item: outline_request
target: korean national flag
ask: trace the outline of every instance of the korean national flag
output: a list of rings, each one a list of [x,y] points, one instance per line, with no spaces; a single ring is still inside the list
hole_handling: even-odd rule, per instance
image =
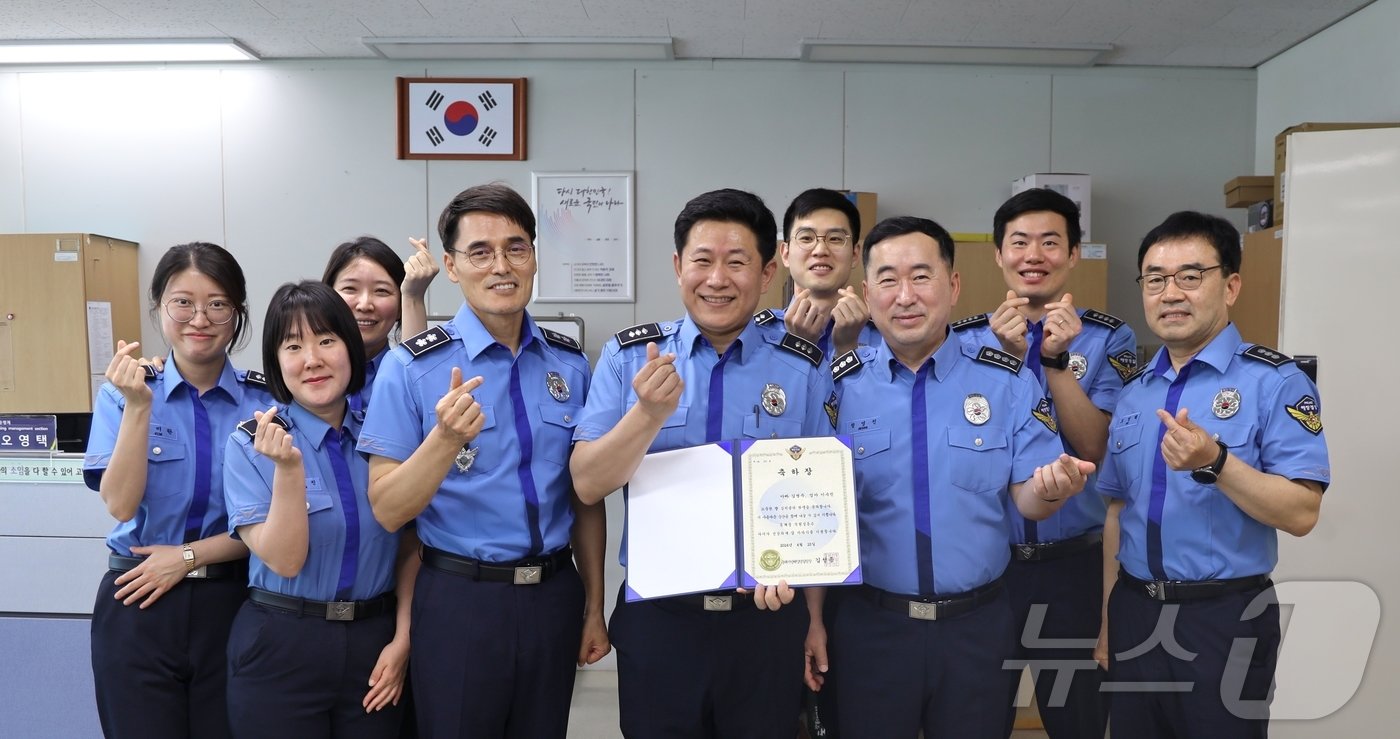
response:
[[[514,140],[514,89],[510,83],[424,83],[410,83],[408,97],[408,135],[411,151],[418,153],[447,154],[512,154],[517,146]]]

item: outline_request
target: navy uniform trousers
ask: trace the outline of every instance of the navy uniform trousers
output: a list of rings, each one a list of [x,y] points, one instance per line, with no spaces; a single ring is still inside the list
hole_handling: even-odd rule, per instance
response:
[[[1093,650],[1099,635],[1102,618],[1102,543],[1085,550],[1055,559],[1039,561],[1019,561],[1014,556],[1007,569],[1006,582],[1017,630],[1015,661],[1030,663],[1035,683],[1037,709],[1049,739],[1103,739],[1109,710],[1108,695],[1100,693],[1103,673],[1093,660]],[[1025,634],[1027,621],[1035,614],[1041,626]],[[1014,703],[1019,681],[1012,685],[1007,702]],[[1036,640],[1060,640],[1059,646],[1037,645]],[[1006,736],[1013,730],[1015,710],[1011,710]],[[1069,639],[1084,646],[1064,646]]]
[[[329,621],[322,617],[302,615],[248,601],[236,616],[228,643],[229,679],[228,704],[233,736],[248,739],[279,737],[302,739],[329,739],[333,737],[356,737],[366,739],[391,739],[398,735],[401,708],[392,705],[373,713],[366,713],[362,702],[369,689],[368,681],[381,652],[396,632],[394,611],[355,621]]]
[[[610,635],[618,654],[619,696],[622,734],[630,739],[786,739],[797,735],[803,685],[803,647],[809,623],[804,595],[799,590],[792,601],[775,612],[756,608],[752,594],[733,594],[731,611],[704,611],[701,594],[626,603],[624,585],[610,623]]]
[[[416,581],[412,612],[412,644],[410,665],[419,736],[431,739],[470,737],[536,739],[565,738],[582,632],[584,593],[581,578],[571,561],[536,586],[474,580],[469,576],[445,572],[424,564]]]
[[[223,579],[185,579],[144,610],[137,604],[126,606],[112,596],[119,590],[114,581],[121,573],[109,570],[103,577],[97,593],[91,626],[92,662],[98,711],[104,736],[113,739],[221,738],[230,736],[226,696],[227,669],[225,652],[232,622],[246,596],[246,569],[234,568],[235,576]]]
[[[860,592],[845,593],[829,632],[831,671],[828,678],[836,680],[840,737],[844,739],[916,739],[921,729],[927,738],[1000,739],[1004,728],[1007,686],[1015,681],[1016,672],[1003,668],[1013,649],[1014,629],[1009,600],[1003,587],[994,598],[966,613],[934,621],[916,619],[874,603]]]
[[[1204,599],[1178,602],[1160,602],[1119,582],[1111,593],[1109,605],[1110,679],[1115,691],[1110,711],[1113,736],[1147,739],[1170,737],[1177,739],[1248,739],[1268,736],[1268,702],[1271,698],[1281,632],[1278,607],[1271,585]],[[1168,634],[1180,648],[1196,655],[1189,660],[1171,656],[1161,637]],[[1251,618],[1241,618],[1258,597],[1268,603]],[[1142,690],[1148,682],[1164,689]]]

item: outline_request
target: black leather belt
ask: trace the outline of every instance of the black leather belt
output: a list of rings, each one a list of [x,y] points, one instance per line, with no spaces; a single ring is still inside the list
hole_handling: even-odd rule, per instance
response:
[[[569,566],[573,560],[572,550],[567,546],[550,555],[507,562],[485,562],[456,555],[424,545],[422,549],[422,560],[424,565],[447,573],[469,577],[475,580],[510,583],[520,585],[538,585]]]
[[[1012,559],[1019,561],[1043,561],[1059,559],[1086,551],[1100,544],[1102,540],[1102,531],[1092,531],[1067,539],[1051,542],[1040,542],[1011,544]]]
[[[316,601],[276,593],[256,588],[249,588],[249,600],[264,606],[300,615],[318,617],[331,621],[354,621],[373,617],[393,612],[397,601],[395,594],[390,592],[368,600],[356,601]]]
[[[227,562],[202,565],[190,571],[185,575],[185,579],[206,579],[215,580],[240,578],[246,580],[246,560],[240,560],[235,562]],[[131,557],[110,553],[108,561],[109,570],[117,572],[126,572],[132,570],[143,562],[145,558]]]
[[[946,596],[927,596],[923,597],[892,593],[867,585],[861,585],[857,590],[864,597],[883,608],[905,615],[913,619],[933,621],[957,616],[967,613],[992,600],[997,596],[1003,585],[1002,577],[968,592]]]
[[[1118,578],[1120,583],[1132,590],[1151,599],[1167,602],[1207,599],[1231,593],[1253,590],[1262,590],[1273,585],[1268,575],[1258,575],[1238,578],[1197,581],[1147,581],[1136,579],[1120,567]]]

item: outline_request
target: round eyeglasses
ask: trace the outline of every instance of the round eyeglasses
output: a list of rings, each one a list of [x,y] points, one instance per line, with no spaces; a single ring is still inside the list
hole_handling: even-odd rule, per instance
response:
[[[1192,291],[1197,289],[1201,286],[1206,272],[1222,268],[1223,264],[1205,268],[1191,268],[1183,269],[1171,274],[1149,274],[1140,276],[1136,278],[1145,293],[1151,295],[1163,293],[1169,280],[1174,281],[1177,287],[1183,291]]]
[[[829,249],[838,250],[847,247],[852,241],[850,234],[840,231],[833,231],[823,235],[818,234],[813,231],[798,231],[790,242],[806,252],[814,249],[819,241],[825,243]]]
[[[196,314],[202,312],[210,323],[217,325],[227,324],[234,318],[236,311],[232,302],[219,299],[212,300],[199,307],[195,302],[187,298],[176,297],[165,302],[164,307],[166,314],[173,320],[179,323],[187,323],[193,320]]]
[[[529,243],[512,243],[501,249],[481,245],[470,247],[465,251],[453,250],[454,253],[462,254],[472,266],[478,269],[487,269],[495,262],[499,255],[503,254],[507,262],[515,266],[522,266],[530,260],[535,249]]]

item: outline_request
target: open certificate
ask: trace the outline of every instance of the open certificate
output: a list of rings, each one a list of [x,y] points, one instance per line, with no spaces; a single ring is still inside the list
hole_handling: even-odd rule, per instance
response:
[[[627,600],[632,601],[788,581],[789,586],[861,583],[858,530],[850,440],[846,437],[805,438],[728,441],[646,455],[627,489]]]

